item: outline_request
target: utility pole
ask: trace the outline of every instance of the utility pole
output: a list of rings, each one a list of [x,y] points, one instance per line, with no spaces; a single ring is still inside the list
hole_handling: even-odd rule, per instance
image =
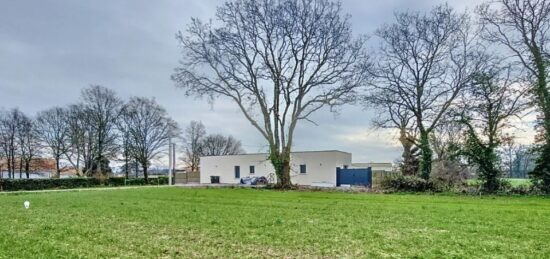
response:
[[[176,144],[174,143],[172,143],[172,151],[171,153],[172,157],[171,162],[172,160],[172,168],[171,173],[174,178],[175,178],[176,168]],[[169,183],[172,184],[172,182]]]
[[[169,139],[169,163],[168,168],[169,166],[168,173],[168,185],[172,185],[172,162],[173,164],[172,160],[173,156],[172,155],[173,151],[172,150],[172,142],[170,137]]]

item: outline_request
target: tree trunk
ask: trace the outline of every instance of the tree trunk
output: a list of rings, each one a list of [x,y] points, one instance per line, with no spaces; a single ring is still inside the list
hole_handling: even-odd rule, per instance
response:
[[[25,170],[26,178],[29,179],[30,177],[30,161],[26,161],[25,164]]]
[[[23,160],[22,155],[19,160],[20,160],[19,163],[19,179],[22,179],[23,169]]]
[[[502,174],[500,170],[497,168],[498,158],[495,149],[495,143],[490,143],[486,146],[480,145],[481,149],[480,152],[484,154],[480,157],[482,161],[478,161],[477,165],[481,165],[480,171],[482,171],[484,183],[483,188],[490,193],[497,192],[500,188],[500,178]]]
[[[55,158],[56,162],[56,174],[55,172],[54,178],[59,179],[60,177],[60,157],[57,157]]]
[[[433,151],[432,150],[430,146],[429,139],[429,134],[430,133],[425,130],[421,130],[420,136],[420,140],[421,158],[419,169],[421,177],[424,179],[428,180],[430,176],[432,168]]]
[[[8,154],[6,159],[8,172],[8,179],[11,179],[12,177],[12,173],[11,160],[10,153],[8,150],[7,153]]]
[[[546,64],[544,59],[537,48],[534,52],[534,61],[537,68],[537,83],[535,91],[540,109],[543,116],[542,119],[542,124],[544,132],[544,139],[540,151],[540,155],[537,160],[536,166],[532,174],[538,179],[542,180],[543,188],[546,193],[550,193],[550,95],[547,86]]]
[[[276,152],[271,152],[270,159],[275,171],[277,178],[277,187],[283,189],[287,189],[292,187],[290,176],[290,152]]]
[[[148,173],[147,171],[148,169],[146,164],[142,164],[142,166],[144,177],[145,183],[148,183]]]
[[[413,151],[414,143],[410,139],[410,137],[405,128],[401,128],[400,131],[400,136],[399,140],[402,145],[403,149],[402,158],[403,160],[401,168],[403,175],[415,175],[418,171],[418,162]]]
[[[11,161],[12,167],[12,179],[15,179],[16,167],[15,150],[13,150],[11,151],[11,155],[12,163]]]
[[[125,156],[124,154],[125,160],[125,166],[124,164],[125,172],[125,178],[128,179],[129,179],[129,164],[128,153],[129,152],[125,151]],[[127,149],[126,147],[125,149]]]

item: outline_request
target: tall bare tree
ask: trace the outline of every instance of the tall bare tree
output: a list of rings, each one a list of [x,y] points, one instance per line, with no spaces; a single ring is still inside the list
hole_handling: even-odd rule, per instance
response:
[[[67,122],[69,139],[69,143],[65,155],[67,161],[71,164],[77,175],[81,176],[84,175],[83,168],[91,169],[92,159],[91,155],[92,153],[93,142],[91,127],[86,113],[82,104],[75,104],[68,107]]]
[[[199,121],[191,121],[189,125],[186,127],[183,138],[184,157],[182,159],[191,170],[193,172],[198,171],[200,162],[200,157],[202,154],[202,143],[203,139],[206,135],[206,131],[204,125]]]
[[[55,160],[56,168],[54,178],[60,178],[61,166],[60,162],[67,150],[68,139],[69,135],[69,130],[67,126],[67,110],[60,107],[55,107],[38,113],[37,120],[37,128],[40,133],[40,137],[43,144],[54,159]]]
[[[445,4],[433,8],[430,12],[425,14],[413,12],[396,13],[394,24],[384,25],[375,33],[381,41],[381,50],[373,73],[376,79],[373,87],[376,92],[382,92],[388,95],[387,103],[388,111],[394,110],[403,116],[407,114],[414,116],[414,124],[419,135],[416,141],[421,150],[420,173],[422,177],[427,179],[431,172],[433,153],[429,139],[430,134],[439,123],[454,102],[456,98],[466,85],[472,72],[476,70],[476,62],[472,53],[475,45],[469,18],[466,14],[458,13]]]
[[[211,98],[224,97],[235,103],[249,122],[259,131],[269,146],[269,157],[274,167],[277,177],[277,182],[280,187],[287,187],[291,185],[290,174],[290,157],[295,129],[300,121],[310,121],[309,116],[327,105],[331,107],[344,103],[367,78],[367,57],[364,50],[366,38],[362,37],[353,39],[349,15],[342,15],[341,3],[324,0],[306,0],[302,1],[290,0],[234,0],[226,3],[218,8],[215,22],[204,23],[197,19],[193,19],[185,34],[180,33],[176,36],[183,47],[183,58],[173,77],[179,87],[185,88],[188,95],[207,96]]]
[[[455,111],[451,111],[446,117],[432,132],[430,136],[430,140],[435,154],[435,159],[439,161],[456,162],[460,157],[461,146],[464,142],[464,125],[457,121]]]
[[[491,66],[487,69],[476,73],[472,82],[472,86],[465,96],[463,113],[461,115],[461,123],[465,125],[467,134],[465,152],[467,156],[479,169],[479,177],[483,182],[484,189],[489,192],[496,192],[500,186],[500,179],[502,172],[500,164],[501,160],[498,153],[498,149],[501,144],[501,140],[503,136],[503,130],[511,126],[510,119],[515,116],[519,116],[528,106],[524,99],[527,90],[510,78],[511,67],[496,65],[502,63],[499,59],[496,64]]]
[[[8,178],[15,178],[16,168],[17,170],[17,164],[16,160],[19,154],[20,148],[18,138],[18,130],[21,123],[26,117],[19,109],[15,108],[8,111],[5,111],[0,114],[0,144],[5,157],[8,171]]]
[[[115,92],[105,87],[95,85],[85,89],[82,92],[83,111],[85,115],[86,121],[90,127],[89,137],[92,137],[91,164],[84,170],[99,178],[105,177],[109,170],[109,159],[114,158],[118,149],[117,140],[116,127],[120,114],[122,102]]]
[[[418,154],[417,131],[415,124],[415,119],[414,114],[403,105],[400,96],[394,93],[378,89],[374,87],[368,90],[363,99],[364,106],[368,108],[372,108],[378,112],[372,122],[375,129],[396,129],[399,133],[399,142],[401,143],[403,150],[400,162],[400,166],[402,174],[407,175],[416,175],[418,172]]]
[[[150,99],[137,97],[132,97],[123,109],[123,120],[127,127],[129,138],[128,137],[129,152],[141,166],[144,174],[145,181],[148,181],[148,168],[151,161],[159,156],[168,146],[169,138],[175,138],[177,133],[177,125],[168,115],[165,109],[160,106],[154,99]]]
[[[209,134],[202,139],[201,144],[201,156],[211,156],[232,155],[243,154],[244,152],[241,142],[230,135],[229,136],[225,136],[221,134]]]
[[[550,1],[544,0],[500,0],[488,2],[477,9],[484,27],[484,37],[488,40],[506,47],[526,71],[524,81],[531,85],[534,103],[536,104],[541,115],[541,121],[543,132],[542,136],[543,141],[536,167],[532,173],[536,178],[542,181],[545,191],[550,192],[550,93],[548,89],[548,64],[549,60],[548,45],[550,41]]]
[[[135,164],[135,159],[132,153],[132,148],[131,143],[132,139],[131,132],[130,114],[129,109],[126,103],[121,110],[121,122],[117,124],[117,126],[119,133],[119,137],[121,144],[121,148],[122,162],[124,163],[123,167],[125,178],[127,179],[129,178],[129,174],[131,170],[131,163],[134,162]],[[137,176],[139,170],[135,170]]]
[[[19,153],[20,157],[20,178],[22,178],[22,172],[25,171],[26,178],[30,178],[30,173],[33,160],[37,158],[40,153],[41,148],[40,139],[40,135],[37,129],[36,121],[26,116],[23,116],[21,121],[18,126],[17,133],[20,151]]]

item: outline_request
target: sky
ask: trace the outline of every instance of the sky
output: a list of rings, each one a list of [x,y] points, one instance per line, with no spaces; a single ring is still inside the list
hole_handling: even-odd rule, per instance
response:
[[[29,115],[56,105],[61,106],[77,102],[82,89],[92,85],[102,85],[115,90],[120,97],[127,98],[134,96],[154,97],[183,128],[192,120],[201,120],[209,133],[230,134],[241,140],[246,152],[264,152],[267,148],[260,135],[243,116],[234,104],[225,100],[218,100],[212,106],[205,100],[198,100],[184,95],[183,90],[176,88],[170,77],[181,56],[181,50],[175,38],[176,31],[184,30],[193,16],[206,20],[214,17],[216,7],[224,2],[220,0],[100,0],[92,1],[56,0],[25,0],[9,1],[5,0],[0,3],[0,108],[7,109],[17,107]],[[392,162],[400,156],[400,147],[396,140],[395,132],[371,129],[370,123],[376,113],[357,106],[344,106],[336,114],[326,110],[316,113],[312,118],[319,126],[304,121],[299,125],[295,134],[294,150],[339,150],[353,153],[353,162]],[[342,0],[344,12],[350,14],[354,33],[371,35],[382,24],[391,22],[394,12],[410,10],[415,11],[428,11],[432,6],[445,2],[440,0]],[[448,4],[460,10],[467,8],[471,10],[479,0],[449,0]],[[528,141],[533,137],[525,130],[518,133]]]

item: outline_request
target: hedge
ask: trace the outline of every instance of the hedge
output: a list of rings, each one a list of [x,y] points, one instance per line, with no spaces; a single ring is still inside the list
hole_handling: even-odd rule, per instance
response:
[[[149,178],[149,183],[146,183],[144,178],[127,179],[119,177],[113,177],[106,180],[102,183],[97,178],[74,178],[52,179],[0,179],[0,191],[9,191],[32,190],[63,189],[65,189],[99,187],[110,186],[124,186],[147,185],[164,185],[168,184],[168,177]]]
[[[390,190],[406,192],[421,192],[434,191],[438,191],[436,187],[432,181],[426,180],[419,177],[413,176],[408,176],[399,175],[395,176],[384,178],[381,184],[383,188]]]

